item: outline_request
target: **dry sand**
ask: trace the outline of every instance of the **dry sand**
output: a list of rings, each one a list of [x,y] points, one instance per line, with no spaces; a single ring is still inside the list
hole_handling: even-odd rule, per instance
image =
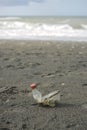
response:
[[[87,130],[87,43],[79,42],[69,42],[47,41],[25,41],[1,40],[0,43],[0,130]],[[31,92],[29,85],[34,82],[34,83],[38,83],[38,88],[43,94],[43,95],[48,93],[54,90],[59,89],[61,92],[61,101],[57,106],[53,108],[47,107],[43,107],[36,105]]]

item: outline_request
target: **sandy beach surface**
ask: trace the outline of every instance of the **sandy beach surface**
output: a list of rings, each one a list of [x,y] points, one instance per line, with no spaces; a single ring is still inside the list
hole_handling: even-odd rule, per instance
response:
[[[1,40],[0,43],[0,130],[87,130],[87,42],[71,42],[49,41],[37,41],[5,40]],[[44,95],[48,93],[57,89],[61,91],[61,99],[58,105],[54,108],[48,107],[43,107],[35,104],[30,87],[28,86],[32,83],[38,83],[38,88],[42,93]]]

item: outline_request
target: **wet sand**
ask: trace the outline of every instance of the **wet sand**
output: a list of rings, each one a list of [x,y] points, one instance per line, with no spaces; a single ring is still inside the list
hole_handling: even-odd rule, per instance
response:
[[[0,130],[87,130],[87,43],[79,42],[69,42],[47,41],[25,41],[1,40],[0,43]],[[32,96],[31,90],[28,86],[33,82],[38,84],[38,88],[43,94],[43,95],[55,90],[59,89],[61,92],[61,101],[56,107],[52,108],[48,107],[44,107],[36,105],[34,100]]]

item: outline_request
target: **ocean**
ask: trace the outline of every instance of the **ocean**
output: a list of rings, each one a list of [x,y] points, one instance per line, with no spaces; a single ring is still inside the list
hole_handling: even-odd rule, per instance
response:
[[[0,17],[0,39],[14,39],[21,40],[19,39],[28,40],[54,40],[71,41],[87,41],[87,17],[54,17],[38,17],[34,16],[36,17]]]

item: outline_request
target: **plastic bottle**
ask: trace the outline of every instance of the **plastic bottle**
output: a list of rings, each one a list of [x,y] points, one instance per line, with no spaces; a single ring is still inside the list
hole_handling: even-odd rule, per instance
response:
[[[30,85],[30,86],[32,90],[33,98],[39,103],[41,103],[42,97],[42,93],[41,95],[40,90],[39,92],[36,88],[37,85],[34,83]]]
[[[30,85],[30,86],[32,90],[33,98],[38,102],[36,103],[43,104],[45,107],[45,105],[53,107],[57,106],[56,105],[60,100],[60,91],[58,90],[52,92],[42,97],[42,96],[41,92],[36,89],[37,85],[34,83]]]

